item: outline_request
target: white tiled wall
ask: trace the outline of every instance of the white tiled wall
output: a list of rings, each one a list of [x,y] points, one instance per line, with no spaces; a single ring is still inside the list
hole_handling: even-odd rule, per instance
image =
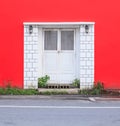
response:
[[[81,88],[88,88],[92,86],[93,86],[94,78],[94,26],[95,25],[91,24],[89,26],[89,32],[87,33],[85,33],[85,25],[81,25],[80,28],[80,82]]]
[[[33,33],[31,34],[29,34],[29,27],[30,26],[26,25],[24,27],[24,88],[37,88],[38,86],[37,82],[38,78],[38,67],[37,69],[38,65],[37,67],[38,57],[37,59],[38,55],[38,27],[34,25],[33,28]]]
[[[29,25],[24,25],[24,88],[37,88],[38,86],[37,82],[38,80],[39,75],[38,74],[39,71],[38,64],[40,62],[38,57],[39,55],[39,35],[38,25],[33,25],[33,33],[31,34],[29,34]],[[79,66],[78,64],[80,71],[79,70],[80,75],[79,77],[80,81],[80,87],[83,88],[87,88],[93,86],[94,78],[94,26],[93,24],[89,24],[89,33],[85,33],[85,25],[83,24],[84,25],[80,25],[79,38],[80,36],[80,45],[79,43],[80,48],[79,53],[80,53],[79,62]]]

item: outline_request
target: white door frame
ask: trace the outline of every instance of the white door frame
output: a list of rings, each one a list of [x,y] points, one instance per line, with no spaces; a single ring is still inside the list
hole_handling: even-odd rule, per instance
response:
[[[44,31],[55,30],[59,31],[58,32],[59,35],[60,33],[59,32],[63,30],[70,30],[68,31],[73,30],[74,32],[74,48],[75,62],[75,67],[74,65],[75,69],[74,68],[75,72],[75,78],[78,78],[79,80],[79,50],[80,52],[79,43],[79,36],[80,32],[79,34],[79,28],[67,28],[69,27],[65,28],[67,27],[59,28],[60,27],[52,28],[43,28],[39,27],[39,48],[40,46],[39,55],[39,59],[38,57],[40,65],[38,65],[39,73],[38,71],[39,76],[43,76],[44,74],[43,61],[44,47]],[[60,47],[57,48],[60,48],[61,46],[61,44]],[[58,46],[60,45],[56,45]],[[60,44],[60,41],[59,43]]]

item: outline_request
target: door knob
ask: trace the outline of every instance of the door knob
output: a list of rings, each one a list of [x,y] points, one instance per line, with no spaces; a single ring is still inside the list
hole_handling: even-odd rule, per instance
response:
[[[60,51],[57,52],[60,53]]]

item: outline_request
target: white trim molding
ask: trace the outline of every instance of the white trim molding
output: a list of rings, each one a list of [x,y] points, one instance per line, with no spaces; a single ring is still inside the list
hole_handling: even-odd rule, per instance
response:
[[[48,25],[80,25],[91,24],[95,24],[95,22],[25,22],[22,24],[27,25],[43,25],[41,26]]]

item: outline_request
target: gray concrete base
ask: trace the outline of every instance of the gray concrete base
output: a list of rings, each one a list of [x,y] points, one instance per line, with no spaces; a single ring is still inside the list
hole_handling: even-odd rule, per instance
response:
[[[56,92],[54,91],[59,92],[67,92],[69,94],[78,94],[78,92],[79,88],[65,89],[49,89],[43,88],[39,88],[38,91],[41,92],[48,92],[46,91],[52,92]]]

